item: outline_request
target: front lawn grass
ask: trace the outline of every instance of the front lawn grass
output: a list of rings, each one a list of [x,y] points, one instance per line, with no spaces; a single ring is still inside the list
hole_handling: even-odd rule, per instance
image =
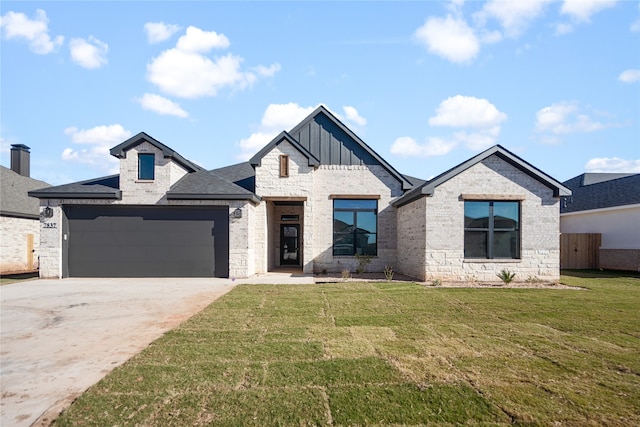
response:
[[[426,287],[409,283],[345,283],[314,285],[241,285],[163,337],[87,391],[55,423],[60,426],[98,425],[237,426],[375,425],[380,426],[451,425],[640,425],[640,276],[634,273],[566,271],[561,282],[587,290],[549,289],[491,289]]]

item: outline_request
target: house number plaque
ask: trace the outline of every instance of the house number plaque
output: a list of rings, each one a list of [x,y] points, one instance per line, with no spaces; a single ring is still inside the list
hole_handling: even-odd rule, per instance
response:
[[[44,223],[43,225],[45,229],[53,229],[57,228],[57,223]]]

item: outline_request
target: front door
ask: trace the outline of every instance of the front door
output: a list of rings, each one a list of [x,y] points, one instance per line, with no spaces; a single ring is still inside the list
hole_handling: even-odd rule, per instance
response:
[[[291,225],[287,225],[281,224],[280,243],[280,261],[281,265],[300,265],[300,252],[299,225],[295,224]]]

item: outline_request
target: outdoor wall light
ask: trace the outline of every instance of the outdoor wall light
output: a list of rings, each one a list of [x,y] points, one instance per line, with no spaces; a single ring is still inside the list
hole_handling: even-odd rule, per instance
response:
[[[53,215],[53,210],[52,208],[47,206],[47,207],[44,208],[42,212],[42,217],[45,218],[51,218]]]
[[[233,214],[234,218],[242,218],[242,210],[239,208],[238,208],[234,210]]]

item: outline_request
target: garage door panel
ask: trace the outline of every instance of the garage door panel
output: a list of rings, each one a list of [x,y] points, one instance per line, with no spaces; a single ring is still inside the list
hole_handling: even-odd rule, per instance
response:
[[[139,207],[131,206],[66,206],[65,211],[68,221],[68,254],[69,276],[80,277],[228,277],[228,208]]]

